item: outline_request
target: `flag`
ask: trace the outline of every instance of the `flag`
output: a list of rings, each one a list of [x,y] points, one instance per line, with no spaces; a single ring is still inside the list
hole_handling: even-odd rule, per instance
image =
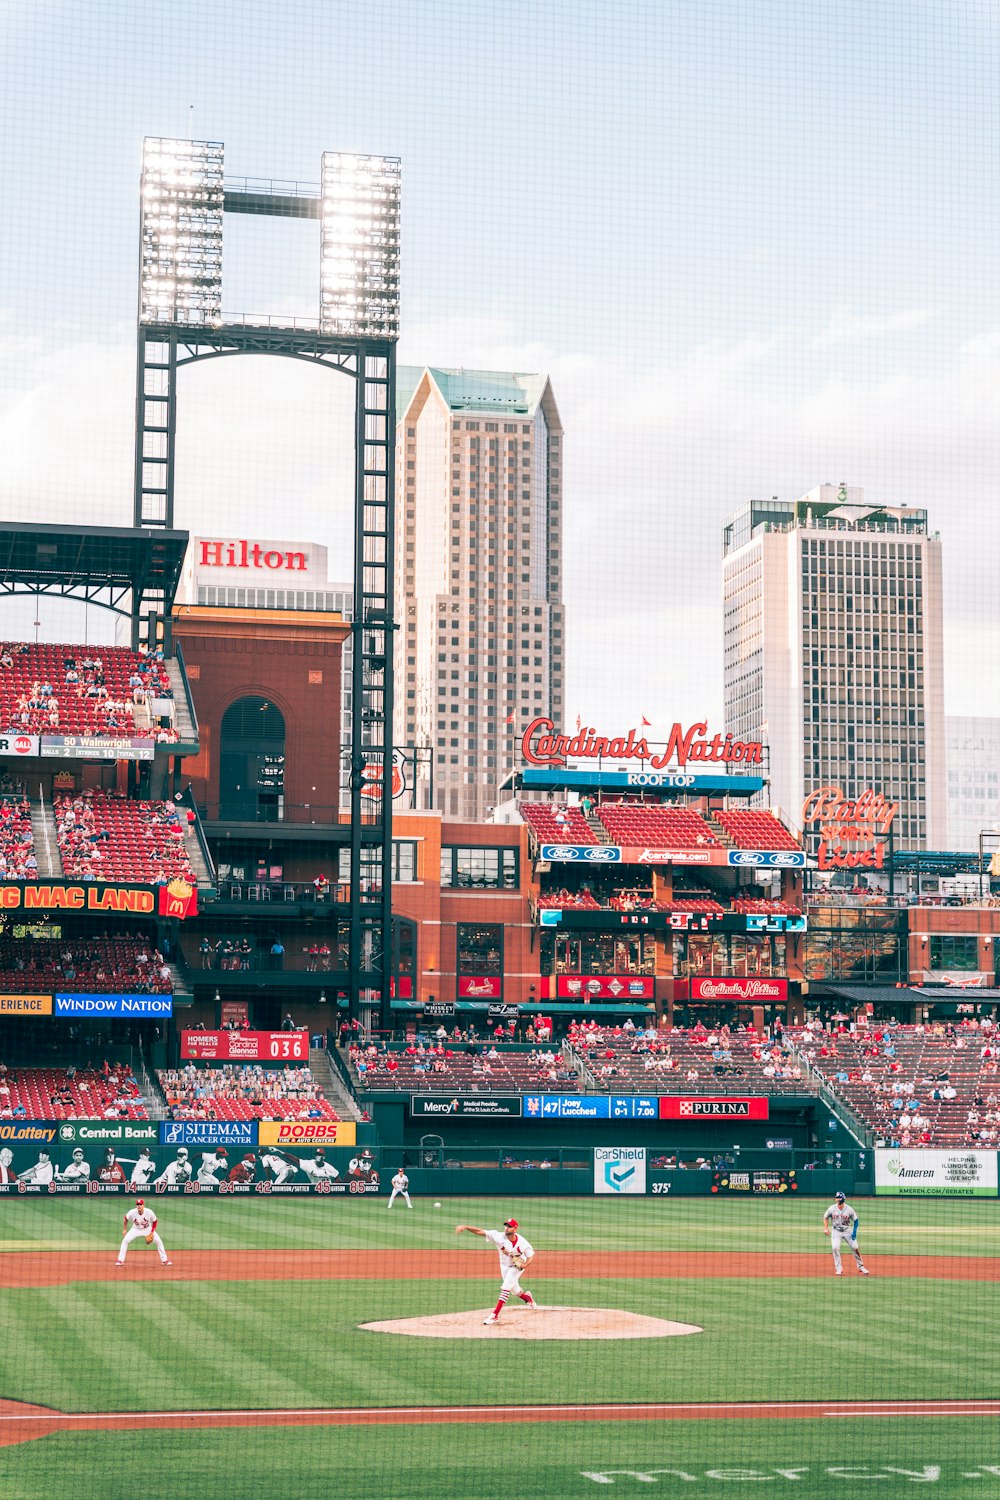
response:
[[[576,717],[576,729],[578,733],[582,730],[581,716],[578,714]]]
[[[507,717],[505,722],[508,724],[514,723],[514,715],[510,713]]]
[[[651,722],[643,714],[641,721],[643,727],[651,727]]]

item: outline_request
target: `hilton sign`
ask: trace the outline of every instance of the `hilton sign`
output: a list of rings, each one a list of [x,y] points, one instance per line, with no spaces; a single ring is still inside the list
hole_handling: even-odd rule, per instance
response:
[[[284,539],[213,538],[195,537],[191,542],[188,557],[188,567],[197,585],[240,585],[260,586],[266,577],[269,586],[324,588],[328,585],[327,547],[318,544],[295,542]]]

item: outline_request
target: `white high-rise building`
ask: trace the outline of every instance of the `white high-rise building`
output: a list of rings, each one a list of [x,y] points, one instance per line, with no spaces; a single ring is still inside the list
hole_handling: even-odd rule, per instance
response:
[[[892,829],[898,848],[944,848],[947,834],[944,745],[941,548],[923,510],[867,504],[861,488],[823,484],[793,503],[751,501],[726,519],[723,538],[724,686],[727,729],[743,740],[761,739],[769,745],[771,802],[797,828],[805,795],[823,786],[838,786],[850,798],[871,786],[900,807]]]
[[[395,739],[399,746],[430,746],[433,759],[433,804],[451,819],[482,820],[496,801],[498,782],[514,763],[515,749],[526,723],[539,715],[562,721],[564,686],[564,621],[562,599],[562,425],[547,376],[499,372],[402,368],[398,383],[396,560],[397,648]],[[419,787],[417,805],[427,806],[429,787]]]
[[[1000,830],[1000,718],[949,716],[945,720],[948,815],[948,850],[978,852],[980,835]],[[986,839],[984,849],[988,860],[998,847],[997,839]]]

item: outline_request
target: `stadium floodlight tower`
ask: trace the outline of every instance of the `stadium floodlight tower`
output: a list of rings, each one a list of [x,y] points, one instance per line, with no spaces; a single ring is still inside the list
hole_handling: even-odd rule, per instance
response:
[[[400,165],[398,158],[324,153],[320,185],[225,177],[223,143],[147,137],[143,149],[134,500],[136,527],[173,528],[178,369],[195,361],[241,354],[278,354],[343,374],[355,382],[354,588],[352,682],[354,710],[350,752],[350,1012],[380,1024],[388,1019],[392,959],[391,922],[392,783],[395,365],[399,323]],[[226,213],[320,220],[319,318],[313,321],[222,314],[223,224]],[[161,596],[150,590],[135,610],[135,642],[169,636],[170,624]],[[380,864],[380,878],[361,887],[364,874]],[[381,777],[382,797],[369,796],[373,778]]]

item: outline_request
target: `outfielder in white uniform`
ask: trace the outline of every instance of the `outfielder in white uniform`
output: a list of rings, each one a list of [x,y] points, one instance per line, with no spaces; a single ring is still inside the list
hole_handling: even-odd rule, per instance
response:
[[[391,1209],[396,1196],[403,1196],[408,1208],[413,1208],[408,1191],[409,1179],[401,1167],[391,1180],[391,1192],[387,1207]]]
[[[858,1217],[854,1209],[846,1203],[845,1193],[837,1192],[835,1202],[824,1213],[824,1234],[829,1234],[836,1276],[842,1276],[841,1243],[845,1242],[853,1255],[859,1274],[866,1276],[870,1274],[864,1265],[856,1237]]]
[[[85,1159],[83,1149],[78,1147],[73,1150],[71,1162],[62,1170],[55,1171],[55,1181],[79,1181],[86,1182],[90,1180],[91,1172],[91,1166]]]
[[[520,1276],[534,1257],[534,1250],[528,1241],[518,1234],[518,1220],[512,1219],[505,1222],[503,1232],[484,1229],[467,1225],[456,1226],[456,1235],[467,1231],[484,1238],[498,1249],[502,1282],[500,1295],[492,1313],[484,1320],[484,1324],[497,1324],[512,1291],[532,1310],[540,1310],[530,1291],[521,1290]]]
[[[129,1244],[137,1238],[142,1238],[154,1244],[159,1255],[161,1266],[169,1266],[173,1263],[168,1258],[162,1240],[157,1232],[157,1217],[153,1211],[145,1206],[143,1199],[138,1198],[134,1207],[126,1212],[123,1221],[124,1236],[122,1240],[116,1263],[117,1268],[124,1266]]]

